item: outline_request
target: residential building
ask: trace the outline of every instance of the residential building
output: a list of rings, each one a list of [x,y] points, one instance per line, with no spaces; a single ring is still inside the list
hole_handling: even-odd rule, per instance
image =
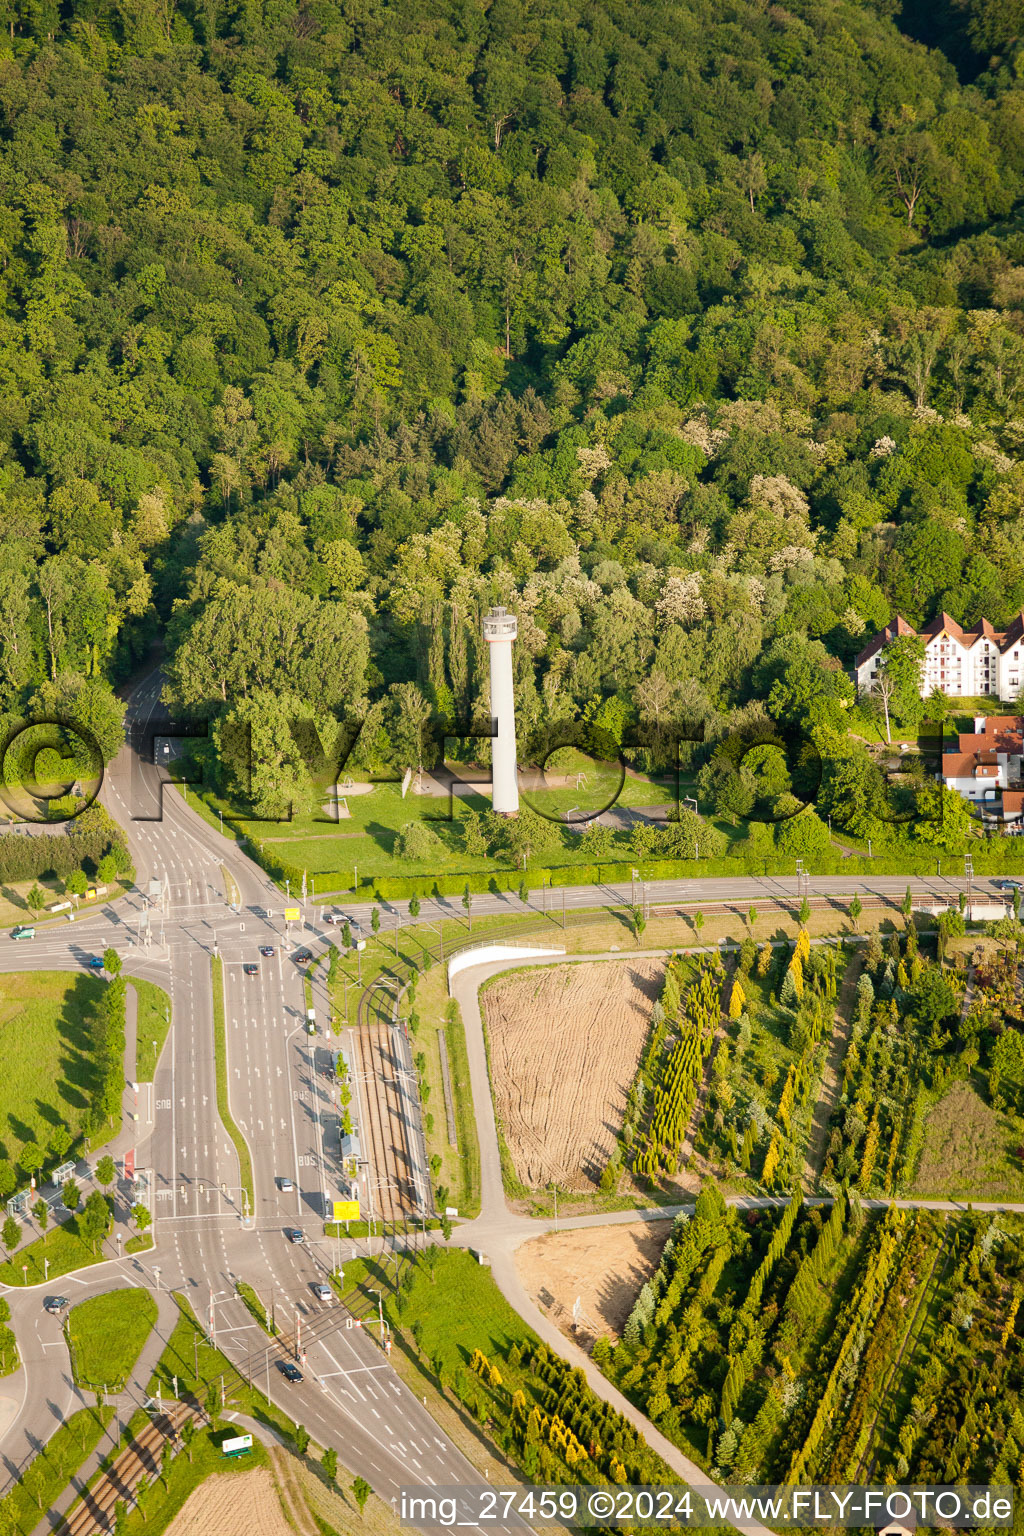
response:
[[[1024,679],[1024,615],[1022,611],[1005,631],[999,632],[985,619],[972,629],[965,630],[946,613],[940,614],[919,632],[925,643],[925,656],[920,689],[922,697],[928,697],[936,688],[950,697],[973,697],[994,696],[1006,701],[1016,701]],[[883,647],[898,636],[918,633],[901,615],[897,615],[880,634],[876,634],[858,656],[855,663],[856,684],[860,692],[870,691],[878,672]]]
[[[978,805],[985,813],[996,816],[1008,823],[1019,822],[1024,811],[1024,782],[1022,778],[1022,757],[1024,753],[1024,719],[1014,716],[977,716],[972,733],[959,733],[956,750],[944,751],[942,758],[942,778],[945,785]]]

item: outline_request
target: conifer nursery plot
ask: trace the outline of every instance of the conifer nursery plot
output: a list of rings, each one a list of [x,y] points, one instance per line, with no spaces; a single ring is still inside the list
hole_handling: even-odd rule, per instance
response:
[[[706,1184],[692,1217],[679,1217],[657,1273],[644,1285],[617,1347],[598,1341],[594,1358],[668,1436],[728,1481],[834,1483],[890,1479],[1011,1483],[1020,1472],[1024,1346],[1017,1319],[1024,1288],[1024,1228],[1019,1217],[895,1209],[867,1214],[843,1190],[829,1207],[806,1209],[799,1195],[776,1213],[727,1210],[716,1187]]]

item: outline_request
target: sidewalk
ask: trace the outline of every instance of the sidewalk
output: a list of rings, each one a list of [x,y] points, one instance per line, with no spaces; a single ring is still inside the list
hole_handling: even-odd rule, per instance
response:
[[[157,1321],[142,1350],[124,1390],[106,1401],[116,1409],[115,1417],[94,1451],[90,1454],[34,1529],[31,1536],[49,1536],[61,1523],[65,1514],[84,1491],[105,1457],[111,1453],[131,1417],[146,1399],[149,1381],[166,1346],[180,1314],[177,1305],[166,1291],[155,1292],[158,1309]],[[78,1392],[85,1406],[89,1397]]]

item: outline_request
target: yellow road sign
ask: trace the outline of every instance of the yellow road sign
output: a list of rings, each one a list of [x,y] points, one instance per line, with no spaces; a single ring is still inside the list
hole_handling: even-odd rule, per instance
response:
[[[296,921],[300,919],[301,914],[299,908],[294,907],[284,909],[284,917],[286,921]]]
[[[360,1207],[358,1199],[354,1200],[334,1200],[333,1205],[333,1218],[335,1222],[359,1219]]]

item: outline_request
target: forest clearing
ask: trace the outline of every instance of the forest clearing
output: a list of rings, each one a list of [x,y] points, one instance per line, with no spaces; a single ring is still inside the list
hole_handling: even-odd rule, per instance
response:
[[[628,1093],[647,1034],[652,1006],[660,991],[665,963],[656,959],[556,965],[522,974],[502,976],[481,993],[488,1036],[495,1109],[519,1181],[535,1189],[553,1181],[566,1190],[592,1192],[616,1146]]]

